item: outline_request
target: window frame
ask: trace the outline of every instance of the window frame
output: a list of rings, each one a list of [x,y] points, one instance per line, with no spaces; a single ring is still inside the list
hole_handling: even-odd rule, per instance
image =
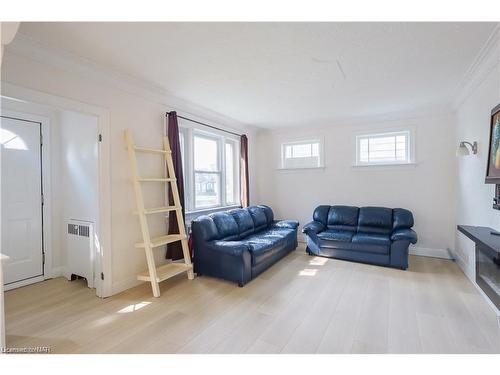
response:
[[[191,187],[191,193],[193,196],[193,210],[204,210],[222,206],[224,201],[222,185],[223,163],[221,159],[221,141],[219,137],[208,135],[204,132],[194,131],[193,134],[193,146],[192,150],[193,154],[193,183]],[[208,174],[217,176],[219,187],[219,192],[218,203],[214,205],[201,206],[197,207],[196,204],[196,174]],[[195,138],[205,139],[206,140],[215,141],[216,145],[216,171],[200,170],[196,170],[194,163],[194,151],[195,153],[194,142]]]
[[[221,131],[209,131],[192,125],[183,121],[179,121],[179,132],[185,141],[182,149],[183,157],[184,188],[185,192],[185,210],[186,214],[191,214],[205,212],[215,211],[227,208],[237,207],[241,206],[239,196],[240,189],[239,172],[240,168],[239,163],[239,137],[231,135]],[[215,205],[196,207],[196,192],[195,173],[204,173],[217,174],[220,186],[220,196],[219,203]],[[217,141],[217,171],[209,171],[195,170],[194,165],[194,141],[195,137],[204,138]],[[225,151],[225,146],[227,142],[232,142],[234,153],[233,160],[234,170],[234,192],[233,203],[226,195],[226,167],[225,162],[226,158]]]
[[[355,135],[355,151],[354,166],[364,167],[371,166],[395,166],[415,164],[415,157],[414,130],[411,128],[406,128],[404,129],[392,129],[360,133]],[[405,160],[374,161],[361,161],[360,154],[360,145],[361,141],[366,139],[368,140],[375,138],[382,138],[391,136],[395,137],[405,135]]]
[[[324,143],[322,138],[318,137],[313,137],[311,138],[306,138],[298,140],[289,140],[281,142],[280,157],[280,165],[279,169],[285,170],[304,169],[319,169],[324,168]],[[286,150],[288,146],[303,145],[307,145],[307,144],[311,145],[311,149],[313,144],[318,144],[318,164],[313,166],[314,165],[298,166],[290,166],[286,164],[287,159],[296,159],[292,157],[288,158],[286,156]]]
[[[223,173],[224,175],[224,191],[225,189],[224,200],[225,206],[241,205],[240,198],[240,175],[239,150],[240,144],[236,138],[224,137],[223,145],[224,169]],[[226,150],[226,145],[232,144],[233,156],[233,166],[234,170],[233,177],[233,196],[231,200],[228,200],[227,190],[226,186],[227,180]]]

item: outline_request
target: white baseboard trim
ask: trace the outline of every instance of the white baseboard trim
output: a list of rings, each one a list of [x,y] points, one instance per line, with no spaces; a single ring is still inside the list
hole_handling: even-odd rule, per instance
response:
[[[110,296],[117,294],[126,290],[137,286],[144,282],[145,281],[137,280],[136,276],[130,276],[123,280],[116,282],[112,282],[111,292]],[[156,261],[157,266],[160,266],[168,263],[172,261],[163,259],[161,261],[157,259]],[[181,263],[181,260],[177,261]]]
[[[10,284],[4,285],[4,291],[7,291],[15,289],[32,284],[44,281],[44,276],[38,276],[29,279],[23,280],[16,282]]]
[[[65,275],[66,269],[64,266],[60,266],[58,267],[53,267],[51,270],[50,274],[46,276],[46,279],[51,278],[63,277]]]
[[[137,279],[134,275],[134,277],[130,277],[126,279],[121,281],[115,282],[112,285],[111,295],[114,295],[139,285],[144,282]]]
[[[421,256],[431,257],[445,259],[453,260],[454,258],[449,250],[447,249],[428,248],[411,246],[410,245],[409,252],[410,255]]]

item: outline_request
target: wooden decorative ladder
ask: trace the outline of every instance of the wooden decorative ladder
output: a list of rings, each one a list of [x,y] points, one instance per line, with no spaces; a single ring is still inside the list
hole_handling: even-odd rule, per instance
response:
[[[151,282],[152,289],[154,297],[160,297],[159,281],[160,282],[183,272],[187,272],[188,279],[194,279],[193,269],[189,252],[188,244],[182,211],[174,169],[169,140],[166,136],[163,139],[163,149],[154,149],[136,146],[130,129],[125,129],[125,136],[132,175],[132,179],[136,200],[137,211],[135,212],[139,217],[143,240],[143,243],[137,243],[135,247],[140,248],[144,248],[147,262],[148,270],[137,275],[138,280],[147,281]],[[165,206],[154,208],[145,208],[141,183],[147,183],[154,182],[170,184],[169,188],[171,189],[174,203],[174,206],[168,206],[168,202]],[[139,175],[136,154],[137,152],[155,154],[165,157],[167,176],[158,178],[144,178]],[[170,212],[175,210],[179,229],[179,233],[162,235],[157,237],[151,238],[147,219],[148,215]],[[177,241],[181,241],[184,258],[184,263],[169,263],[157,267],[154,260],[153,249]]]

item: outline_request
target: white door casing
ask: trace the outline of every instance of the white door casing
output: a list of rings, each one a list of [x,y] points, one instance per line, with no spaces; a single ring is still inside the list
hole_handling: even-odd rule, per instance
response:
[[[66,98],[33,90],[8,83],[2,81],[2,94],[26,103],[34,103],[51,108],[61,109],[96,116],[99,122],[99,133],[103,136],[98,145],[99,175],[99,213],[95,231],[98,241],[95,266],[96,280],[96,294],[100,297],[111,296],[116,289],[122,290],[122,286],[113,287],[112,266],[111,211],[112,196],[111,191],[110,146],[111,142],[110,119],[110,114],[108,109],[91,105]],[[51,215],[50,172],[50,163],[45,163],[43,170],[43,183],[45,194],[44,213],[44,243],[46,255],[45,272],[45,277],[51,278],[51,232],[47,228],[50,224]],[[32,120],[42,122],[42,130],[44,137],[44,144],[42,151],[44,161],[51,160],[50,147],[46,141],[50,139],[49,118],[29,115]],[[3,114],[8,113],[9,116],[16,117],[21,114],[1,109]]]
[[[2,206],[2,227],[1,252],[10,258],[4,266],[4,281],[6,285],[42,278],[44,273],[43,264],[42,177],[41,141],[41,123],[20,119],[2,117],[0,130],[2,155],[1,162],[1,176],[2,190],[1,194]]]

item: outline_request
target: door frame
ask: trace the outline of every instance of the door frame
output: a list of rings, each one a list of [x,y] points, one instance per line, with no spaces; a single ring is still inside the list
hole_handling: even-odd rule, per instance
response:
[[[4,290],[6,291],[45,280],[52,277],[52,211],[51,188],[51,168],[50,163],[45,163],[44,160],[50,160],[50,141],[45,148],[45,142],[44,138],[50,139],[50,120],[46,117],[33,114],[8,110],[2,109],[0,115],[4,117],[16,120],[29,122],[40,125],[40,130],[42,139],[41,152],[40,180],[42,188],[43,201],[41,201],[42,221],[41,225],[42,231],[41,246],[42,244],[42,275],[28,278],[4,286]]]
[[[107,109],[69,99],[3,82],[2,83],[2,95],[8,98],[46,106],[56,109],[72,111],[97,117],[98,121],[98,132],[102,137],[98,144],[98,214],[95,232],[97,236],[96,245],[96,251],[95,276],[96,295],[103,298],[112,295],[112,269],[111,208],[111,179],[110,156],[110,115]],[[104,279],[98,276],[104,275]]]

